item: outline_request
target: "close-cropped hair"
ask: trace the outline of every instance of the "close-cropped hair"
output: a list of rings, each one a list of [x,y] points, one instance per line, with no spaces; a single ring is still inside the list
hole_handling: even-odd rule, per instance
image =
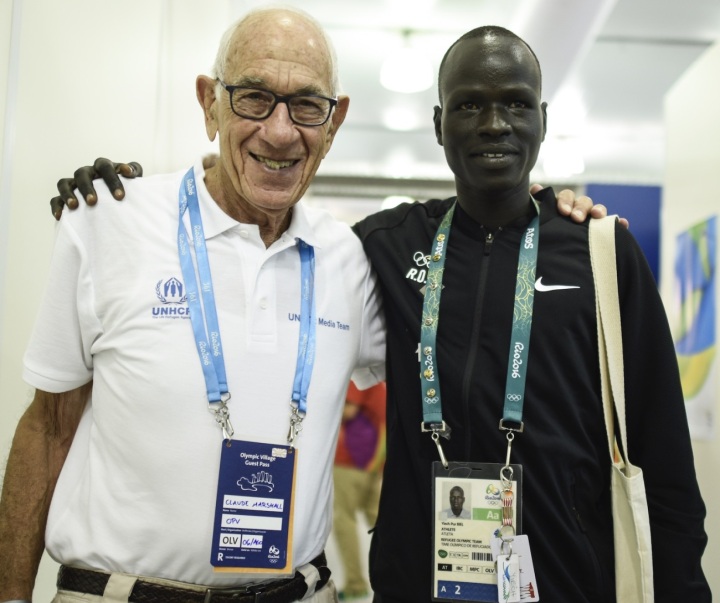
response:
[[[535,53],[528,43],[512,31],[500,26],[490,25],[481,26],[467,32],[458,38],[446,51],[441,62],[438,75],[438,97],[442,105],[442,84],[446,61],[449,55],[456,45],[466,40],[487,37],[496,37],[514,40],[525,46],[530,52],[536,62],[541,83],[542,81],[542,73],[539,61]]]

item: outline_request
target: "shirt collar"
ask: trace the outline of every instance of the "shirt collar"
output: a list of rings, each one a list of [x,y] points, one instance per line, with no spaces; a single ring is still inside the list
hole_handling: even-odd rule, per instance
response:
[[[231,217],[223,211],[211,196],[205,185],[204,179],[205,171],[202,164],[202,160],[198,160],[194,166],[195,177],[205,238],[210,239],[240,225],[238,221]],[[299,238],[312,247],[322,248],[322,243],[313,226],[311,218],[301,200],[293,206],[290,226],[281,239],[294,241]]]

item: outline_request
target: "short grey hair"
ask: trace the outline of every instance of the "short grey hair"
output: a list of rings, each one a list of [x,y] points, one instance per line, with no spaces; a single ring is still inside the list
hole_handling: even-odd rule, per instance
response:
[[[224,80],[227,58],[234,34],[246,21],[255,16],[266,13],[285,11],[295,14],[313,26],[321,35],[327,48],[330,62],[330,81],[331,89],[330,94],[334,97],[339,94],[340,88],[336,52],[332,41],[318,20],[303,10],[292,6],[276,5],[268,7],[257,8],[250,11],[242,17],[226,30],[221,39],[218,50],[212,70],[212,76],[219,80]]]

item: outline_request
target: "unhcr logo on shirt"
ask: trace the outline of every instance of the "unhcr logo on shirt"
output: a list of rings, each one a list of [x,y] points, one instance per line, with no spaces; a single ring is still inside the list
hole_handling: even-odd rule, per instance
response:
[[[153,318],[189,318],[189,309],[186,303],[187,297],[183,283],[178,279],[173,276],[167,279],[158,281],[155,288],[157,298],[162,302],[163,306],[155,306],[151,309]]]

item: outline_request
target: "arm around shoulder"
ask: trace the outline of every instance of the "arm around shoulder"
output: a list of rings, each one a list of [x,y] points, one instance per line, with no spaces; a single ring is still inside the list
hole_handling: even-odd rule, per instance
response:
[[[13,600],[31,600],[36,574],[44,548],[45,526],[54,489],[93,385],[89,383],[74,390],[57,394],[37,390],[33,400],[19,421],[12,444],[5,473],[0,510],[0,601]]]

